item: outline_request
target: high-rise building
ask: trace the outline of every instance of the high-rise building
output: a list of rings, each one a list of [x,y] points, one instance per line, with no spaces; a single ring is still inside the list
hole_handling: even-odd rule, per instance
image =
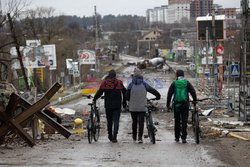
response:
[[[219,15],[225,15],[226,17],[226,19],[236,19],[237,11],[236,13],[236,8],[220,8],[215,12]]]
[[[146,12],[147,23],[151,24],[154,23],[168,23],[167,18],[167,13],[168,15],[167,9],[168,11],[168,6],[166,5],[164,5],[160,7],[156,7],[153,9],[148,9]]]
[[[171,2],[168,7],[168,23],[179,23],[183,21],[183,19],[186,19],[188,21],[190,18],[190,1],[186,0],[185,1],[183,0],[174,0],[176,1],[171,1]],[[182,3],[179,2],[184,2]]]
[[[213,0],[192,0],[190,6],[191,17],[195,18],[201,16],[207,16],[205,15],[210,14],[212,13],[213,5]]]
[[[187,4],[191,3],[192,0],[169,0],[168,3],[169,5],[176,4]]]

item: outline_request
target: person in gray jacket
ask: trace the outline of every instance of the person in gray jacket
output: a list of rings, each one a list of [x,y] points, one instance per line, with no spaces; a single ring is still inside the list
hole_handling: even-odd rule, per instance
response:
[[[137,137],[137,128],[139,124],[138,143],[143,143],[142,139],[144,127],[144,120],[147,109],[146,104],[147,106],[147,92],[149,92],[154,95],[156,96],[156,100],[159,100],[161,97],[160,93],[149,85],[143,80],[143,76],[139,74],[135,74],[132,79],[132,81],[128,86],[125,96],[126,98],[129,102],[129,111],[131,112],[132,122],[132,132],[133,130],[132,136],[134,141],[136,141]]]

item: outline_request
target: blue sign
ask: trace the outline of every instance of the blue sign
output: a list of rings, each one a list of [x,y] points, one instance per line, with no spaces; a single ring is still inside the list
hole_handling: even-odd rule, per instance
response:
[[[209,78],[210,74],[210,70],[206,68],[204,72],[204,76],[207,78]]]
[[[230,69],[230,73],[232,77],[239,77],[240,75],[240,66],[238,64],[234,64],[232,65],[231,65]]]

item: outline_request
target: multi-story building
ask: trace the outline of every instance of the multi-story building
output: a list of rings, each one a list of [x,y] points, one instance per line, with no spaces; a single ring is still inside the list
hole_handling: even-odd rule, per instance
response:
[[[174,3],[174,1],[171,1],[171,3],[168,7],[168,23],[179,23],[183,21],[183,19],[187,20],[187,22],[190,18],[190,4],[188,0],[184,1],[185,0],[175,0],[177,3]],[[183,3],[178,3],[181,2],[182,1]],[[187,3],[184,3],[185,1]]]
[[[156,23],[168,23],[167,19],[167,15],[168,7],[167,5],[164,5],[160,7],[156,7],[153,9],[149,9],[146,11],[147,23],[151,24]]]
[[[182,4],[191,3],[192,0],[168,0],[168,4],[170,5],[175,4]]]
[[[153,9],[147,9],[146,14],[146,19],[147,23],[151,23],[155,22],[154,11]]]
[[[236,8],[220,8],[215,12],[219,15],[225,15],[226,17],[226,19],[236,19],[237,11],[236,13]]]
[[[213,0],[192,0],[191,4],[190,5],[190,10],[191,14],[190,12],[192,18],[194,18],[202,16],[206,16],[208,14],[212,13],[213,5]]]

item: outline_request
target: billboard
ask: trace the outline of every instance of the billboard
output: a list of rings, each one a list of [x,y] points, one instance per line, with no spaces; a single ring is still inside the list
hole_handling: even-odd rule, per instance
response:
[[[198,31],[197,36],[198,40],[206,40],[206,28],[208,28],[208,36],[209,40],[213,39],[212,24],[212,16],[206,16],[202,17],[197,17],[196,22],[197,20],[197,29]],[[226,28],[225,25],[225,15],[217,15],[219,16],[215,16],[215,36],[216,40],[224,40],[226,37],[226,33],[224,29]]]
[[[56,69],[57,64],[56,59],[56,49],[55,45],[40,45],[42,46],[34,47],[20,47],[20,49],[22,56],[23,63],[25,68],[39,68],[50,67],[50,69]],[[10,54],[11,54],[13,58],[17,58],[17,52],[15,47],[12,47],[10,50]],[[13,68],[16,69],[20,69],[20,63],[18,59],[15,59],[15,61],[13,61]]]
[[[96,58],[95,51],[87,50],[78,50],[79,60],[80,60],[80,64],[95,64],[96,62]]]

